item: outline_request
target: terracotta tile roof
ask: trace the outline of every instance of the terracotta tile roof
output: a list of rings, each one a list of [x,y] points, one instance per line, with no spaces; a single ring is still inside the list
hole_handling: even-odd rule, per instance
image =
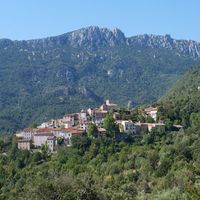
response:
[[[70,131],[68,130],[72,130],[70,129],[74,127],[70,127],[68,128],[62,128],[61,131],[68,132]]]
[[[71,133],[74,134],[81,134],[85,132],[84,130],[79,129],[76,127],[70,127],[63,130]]]
[[[51,132],[52,131],[61,131],[63,129],[59,128],[52,128]]]
[[[54,136],[53,133],[47,132],[42,132],[38,133],[35,133],[34,136]]]

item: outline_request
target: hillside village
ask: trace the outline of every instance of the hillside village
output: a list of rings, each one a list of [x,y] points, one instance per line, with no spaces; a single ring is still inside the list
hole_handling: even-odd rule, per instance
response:
[[[26,128],[23,130],[16,133],[18,148],[21,149],[28,149],[26,150],[38,149],[45,145],[47,146],[49,152],[55,151],[59,141],[64,142],[61,144],[68,146],[72,146],[72,136],[77,135],[86,135],[88,132],[88,128],[91,124],[95,124],[97,129],[96,136],[104,136],[108,134],[107,130],[103,126],[103,121],[110,112],[119,131],[116,134],[116,138],[120,140],[121,139],[126,138],[129,134],[132,138],[135,135],[140,135],[142,131],[146,128],[147,132],[151,132],[152,128],[157,127],[165,128],[165,124],[157,120],[157,115],[158,109],[155,107],[149,107],[141,110],[141,114],[145,117],[150,117],[152,122],[151,123],[136,121],[129,119],[124,120],[120,117],[118,105],[107,99],[100,107],[96,108],[90,108],[86,110],[82,110],[78,113],[70,113],[65,115],[60,119],[53,119],[38,126],[34,128]]]

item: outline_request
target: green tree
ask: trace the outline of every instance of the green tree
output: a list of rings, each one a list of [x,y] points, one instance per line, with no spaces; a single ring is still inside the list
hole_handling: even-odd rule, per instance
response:
[[[167,119],[164,121],[166,129],[170,131],[171,130],[173,129],[173,121],[169,120],[171,119]]]
[[[41,152],[38,151],[33,154],[33,159],[32,157],[33,162],[37,163],[41,161],[42,160],[42,156]]]
[[[96,124],[92,123],[90,123],[88,127],[88,128],[87,132],[89,136],[95,137],[98,131]]]
[[[95,187],[95,182],[92,177],[88,174],[85,175],[88,177],[84,177],[80,180],[78,180],[77,185],[77,189],[75,186],[76,194],[76,199],[83,200],[98,200],[102,199],[97,191]]]
[[[190,116],[190,123],[192,127],[198,127],[200,124],[200,112],[196,113],[193,112]]]
[[[157,173],[156,171],[158,177],[161,177],[166,175],[168,171],[171,166],[172,161],[168,158],[165,157],[161,162],[161,163],[157,169]]]
[[[117,130],[117,125],[116,127],[115,121],[112,115],[108,114],[104,119],[103,122],[103,126],[109,134],[113,137],[115,137],[115,134]]]
[[[157,151],[152,151],[148,153],[148,159],[150,164],[154,171],[156,169],[159,161],[159,155]]]
[[[83,151],[81,152],[85,152],[90,146],[91,142],[91,138],[84,136],[77,135],[73,135],[71,138],[72,145],[73,147],[78,149],[81,150]]]

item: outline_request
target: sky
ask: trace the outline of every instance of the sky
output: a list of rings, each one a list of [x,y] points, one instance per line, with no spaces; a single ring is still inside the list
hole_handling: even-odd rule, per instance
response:
[[[114,29],[116,27],[122,30],[127,37],[140,34],[157,34],[161,35],[170,34],[173,38],[180,39],[190,39],[200,41],[200,30],[199,26],[200,16],[200,0],[0,0],[0,38],[7,38],[15,40],[23,40],[41,38],[49,36],[54,36],[92,25]]]

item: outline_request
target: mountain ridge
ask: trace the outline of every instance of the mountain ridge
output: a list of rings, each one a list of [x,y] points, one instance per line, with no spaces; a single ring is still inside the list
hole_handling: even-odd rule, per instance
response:
[[[0,39],[0,44],[3,43],[6,45],[16,44],[23,43],[29,45],[35,45],[39,45],[43,44],[43,49],[45,46],[49,47],[56,44],[59,45],[68,45],[74,47],[84,47],[90,45],[90,47],[95,48],[99,46],[113,46],[122,44],[125,45],[137,45],[145,47],[158,48],[165,48],[170,50],[174,50],[185,55],[188,55],[194,58],[200,58],[200,42],[195,41],[193,40],[189,40],[173,39],[169,34],[163,35],[147,34],[131,36],[132,37],[125,37],[125,34],[121,30],[117,28],[112,29],[105,28],[101,28],[97,26],[88,26],[90,27],[83,28],[56,36],[46,37],[39,39],[24,40],[20,40]]]

